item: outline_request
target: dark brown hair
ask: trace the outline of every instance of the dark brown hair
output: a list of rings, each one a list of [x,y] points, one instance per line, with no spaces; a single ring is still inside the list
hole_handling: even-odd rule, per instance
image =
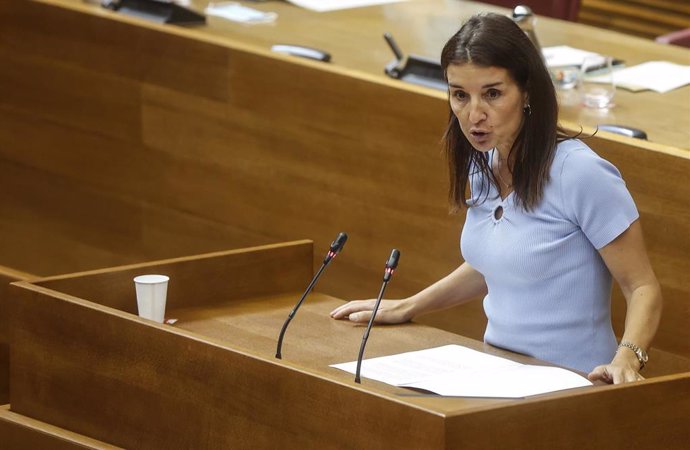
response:
[[[449,65],[470,63],[485,67],[500,67],[505,69],[523,92],[527,93],[530,111],[525,111],[523,125],[510,151],[515,154],[512,171],[513,187],[519,205],[528,210],[533,209],[542,198],[544,187],[549,178],[549,171],[557,143],[562,140],[571,138],[558,125],[558,108],[555,90],[540,53],[520,28],[509,17],[492,13],[483,13],[471,17],[445,45],[441,57],[441,65],[445,75]],[[474,199],[486,198],[490,182],[500,191],[499,185],[493,174],[487,154],[475,150],[464,135],[451,109],[443,141],[448,164],[450,182],[449,199],[453,212],[468,205],[465,195],[471,170],[481,171],[485,175],[480,192],[472,192]]]

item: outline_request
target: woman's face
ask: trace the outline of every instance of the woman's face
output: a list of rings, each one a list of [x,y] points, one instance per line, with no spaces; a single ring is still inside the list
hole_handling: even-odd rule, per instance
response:
[[[451,109],[458,120],[463,133],[474,148],[482,153],[496,147],[503,158],[507,158],[511,148],[521,129],[523,122],[524,108],[527,104],[527,96],[518,86],[506,69],[498,67],[483,67],[470,63],[449,65],[447,69]]]

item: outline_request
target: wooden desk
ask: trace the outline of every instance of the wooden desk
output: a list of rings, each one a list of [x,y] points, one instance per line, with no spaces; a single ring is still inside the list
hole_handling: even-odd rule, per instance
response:
[[[44,276],[314,236],[318,261],[339,230],[351,235],[338,269],[322,282],[323,289],[341,298],[371,297],[378,291],[381,265],[394,246],[403,254],[396,284],[387,291],[392,296],[408,295],[452,271],[460,262],[457,241],[464,216],[447,214],[445,168],[437,146],[448,114],[444,94],[387,79],[377,68],[390,59],[380,34],[387,25],[366,26],[368,22],[385,20],[400,27],[391,29],[407,52],[432,55],[444,39],[437,30],[456,28],[462,15],[477,11],[471,2],[413,2],[317,16],[280,3],[253,4],[258,7],[277,6],[285,25],[291,14],[300,14],[299,24],[312,39],[325,39],[329,32],[315,32],[319,22],[335,28],[330,39],[345,47],[349,40],[333,38],[348,28],[367,30],[381,44],[370,52],[351,52],[356,59],[372,53],[376,61],[370,70],[347,62],[345,54],[332,47],[336,63],[328,65],[272,54],[265,43],[224,33],[256,33],[265,36],[270,30],[224,23],[221,28],[186,29],[136,20],[74,0],[2,2],[0,10],[0,86],[0,246],[4,265]],[[687,149],[600,133],[587,143],[621,170],[640,210],[651,259],[664,290],[666,311],[655,347],[690,358],[687,300],[690,296],[690,214],[688,210],[690,159]],[[485,321],[481,305],[477,302],[456,311],[419,319],[474,338],[482,337]],[[623,58],[635,63],[646,48],[678,63],[687,51],[658,46],[633,39]],[[656,98],[679,103],[674,118],[682,120],[685,88]],[[555,31],[575,45],[579,28],[553,21]],[[425,25],[418,34],[436,36],[428,48],[414,46],[424,41],[412,31],[414,18]],[[623,302],[617,294],[615,324],[621,331]],[[611,34],[590,33],[603,46]],[[670,117],[656,109],[654,121]],[[423,4],[438,12],[421,15]],[[323,47],[322,42],[292,42]],[[544,45],[555,44],[542,32]]]
[[[413,0],[394,4],[322,13],[311,12],[280,1],[242,3],[257,9],[277,12],[279,17],[274,24],[249,26],[209,16],[207,26],[186,29],[170,26],[162,28],[172,34],[224,44],[237,44],[267,51],[275,43],[286,43],[310,46],[328,51],[333,55],[333,65],[340,68],[383,78],[383,67],[394,58],[382,37],[383,31],[391,32],[405,53],[437,58],[444,43],[470,15],[483,11],[507,13],[505,9],[477,2],[453,0]],[[665,94],[651,92],[633,93],[619,88],[616,95],[616,107],[607,112],[589,110],[578,104],[562,105],[560,118],[568,127],[591,126],[602,123],[615,123],[643,129],[648,133],[650,141],[690,151],[690,85]],[[629,66],[652,60],[665,60],[681,64],[690,64],[690,50],[675,46],[657,44],[650,40],[576,23],[540,17],[537,32],[542,46],[566,45],[610,55],[624,60]],[[53,45],[36,47],[34,39],[26,39],[28,30],[12,30],[9,41],[16,52],[38,53],[50,58],[55,55],[68,56],[76,43],[64,35]],[[156,28],[142,20],[125,18],[94,5],[85,4],[80,0],[34,0],[40,3],[59,6]],[[208,0],[193,0],[192,7],[201,12],[208,4]],[[446,93],[429,91],[425,94],[445,99]],[[178,57],[194,61],[195,56],[179,53]],[[25,28],[27,24],[12,20],[17,27]],[[16,32],[22,39],[12,39]],[[117,47],[126,43],[111,43]]]
[[[208,26],[192,31],[198,35],[206,35],[267,50],[274,44],[283,43],[305,45],[329,51],[333,56],[333,65],[382,77],[384,66],[394,58],[382,36],[383,32],[391,32],[405,54],[414,54],[438,59],[443,45],[468,17],[480,11],[509,12],[509,10],[478,2],[454,0],[414,0],[394,4],[321,13],[300,9],[286,2],[273,1],[261,3],[243,1],[246,6],[262,10],[278,12],[278,19],[274,24],[249,26],[213,17],[208,17]],[[603,123],[622,124],[646,130],[650,141],[690,150],[690,85],[665,94],[659,94],[651,91],[634,93],[618,88],[616,95],[616,107],[606,112],[590,110],[570,101],[560,107],[561,118],[569,127],[592,126]],[[539,16],[537,24],[538,37],[542,46],[567,45],[613,56],[623,60],[629,67],[647,61],[664,60],[690,66],[690,50],[675,46],[661,45],[649,40],[586,25]],[[201,12],[208,5],[208,0],[195,0],[192,5]],[[431,92],[427,94],[445,98],[445,93]],[[64,4],[78,0],[58,0]]]
[[[491,448],[531,449],[624,447],[681,449],[690,436],[685,420],[690,410],[690,372],[632,384],[582,388],[516,400],[409,396],[410,391],[365,379],[359,386],[350,375],[327,365],[355,359],[364,327],[330,319],[327,312],[340,302],[328,295],[316,293],[309,297],[287,331],[282,360],[274,359],[276,339],[280,326],[312,274],[312,244],[306,241],[231,251],[12,284],[11,302],[12,346],[11,409],[15,412],[124,448],[329,448],[462,449]],[[417,324],[373,328],[366,355],[371,357],[456,343],[526,362],[535,361],[491,348],[467,338]],[[173,327],[137,318],[132,277],[144,273],[162,273],[170,276],[167,316],[180,318]]]

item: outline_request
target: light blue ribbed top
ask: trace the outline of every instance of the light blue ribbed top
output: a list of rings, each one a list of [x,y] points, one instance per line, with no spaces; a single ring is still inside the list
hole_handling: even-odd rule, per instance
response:
[[[567,140],[558,145],[542,200],[534,210],[527,212],[515,204],[513,192],[502,200],[492,185],[485,201],[469,207],[461,238],[461,251],[464,259],[484,276],[488,287],[488,293],[484,299],[484,309],[488,319],[485,341],[493,345],[536,357],[563,366],[586,372],[598,365],[610,362],[618,345],[611,324],[610,304],[612,277],[597,250],[608,244],[628,228],[640,216],[618,170],[579,140]],[[473,197],[469,200],[476,203],[482,176],[476,173],[470,180]],[[497,207],[503,207],[503,217],[496,219],[494,213]],[[491,151],[489,158],[498,157]]]

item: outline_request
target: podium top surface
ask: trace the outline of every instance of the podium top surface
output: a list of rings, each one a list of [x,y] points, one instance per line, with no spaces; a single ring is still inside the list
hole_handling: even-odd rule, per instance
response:
[[[128,266],[12,284],[9,308],[12,318],[11,405],[15,412],[122,447],[170,448],[177,445],[198,448],[274,448],[279,443],[287,448],[393,447],[398,448],[496,448],[498,444],[514,448],[578,448],[595,442],[601,445],[633,441],[623,429],[656,422],[645,443],[650,444],[663,436],[671,444],[685,442],[689,431],[679,425],[690,409],[690,372],[625,385],[587,387],[518,399],[457,398],[417,395],[411,391],[366,379],[357,385],[350,374],[327,366],[356,359],[364,326],[332,320],[327,313],[342,301],[318,292],[308,297],[286,333],[281,361],[274,357],[277,335],[285,318],[312,276],[312,244],[308,240]],[[365,355],[369,358],[455,343],[522,362],[539,363],[531,358],[506,352],[464,337],[418,324],[373,327]],[[146,273],[169,275],[167,318],[179,319],[173,326],[138,318],[132,277]],[[602,427],[582,433],[582,423],[602,423]],[[652,406],[641,411],[629,405],[639,401]],[[672,408],[653,407],[659,401]],[[535,446],[534,436],[539,436],[542,444]],[[148,427],[140,427],[145,417]]]

